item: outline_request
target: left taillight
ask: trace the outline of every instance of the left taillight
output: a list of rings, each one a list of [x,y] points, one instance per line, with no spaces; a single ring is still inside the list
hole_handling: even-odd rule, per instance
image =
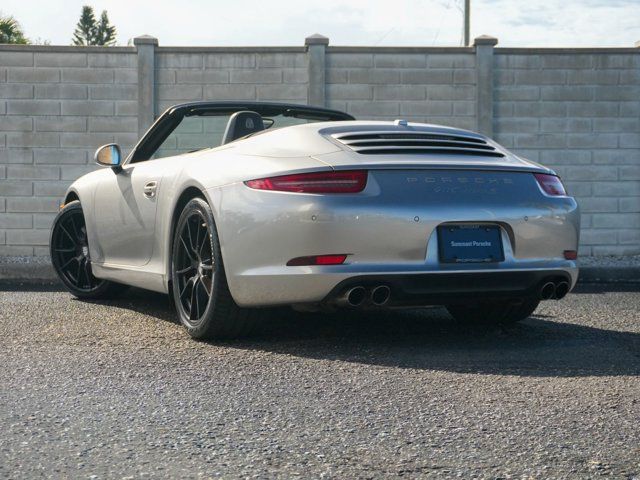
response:
[[[554,175],[548,174],[534,174],[537,181],[542,190],[548,195],[553,196],[566,196],[566,191],[559,177]]]
[[[336,171],[318,172],[289,175],[271,177],[251,180],[244,182],[247,186],[253,189],[299,193],[331,193],[335,194],[342,193],[357,193],[363,191],[366,186],[367,180],[367,170],[351,170],[349,171]]]

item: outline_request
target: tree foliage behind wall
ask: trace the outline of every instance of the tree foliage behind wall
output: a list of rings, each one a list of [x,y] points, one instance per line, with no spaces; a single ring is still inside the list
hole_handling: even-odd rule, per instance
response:
[[[0,16],[0,44],[27,44],[31,42],[24,36],[24,33],[19,23],[12,16]]]
[[[97,26],[96,35],[96,45],[102,45],[111,46],[115,45],[116,39],[116,30],[115,26],[111,25],[108,18],[106,11],[103,11]]]
[[[113,46],[116,42],[116,30],[115,26],[111,25],[108,18],[107,12],[103,11],[98,22],[91,6],[83,6],[80,18],[73,35],[72,42],[74,45],[83,46],[95,45],[102,46]]]

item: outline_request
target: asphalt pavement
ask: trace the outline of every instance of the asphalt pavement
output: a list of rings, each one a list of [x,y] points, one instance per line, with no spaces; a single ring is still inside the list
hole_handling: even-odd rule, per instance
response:
[[[544,302],[534,316],[512,329],[469,329],[454,323],[442,308],[375,314],[297,314],[286,311],[265,312],[262,326],[252,338],[227,343],[195,343],[176,322],[165,296],[134,290],[110,302],[82,302],[60,291],[0,291],[0,478],[299,478],[600,478],[640,479],[640,291],[619,285],[615,288],[588,286],[558,302]]]

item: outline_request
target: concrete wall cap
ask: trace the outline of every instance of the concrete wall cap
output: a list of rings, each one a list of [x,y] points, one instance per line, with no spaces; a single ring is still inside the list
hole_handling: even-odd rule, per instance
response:
[[[498,39],[494,37],[487,35],[483,35],[479,36],[474,39],[474,44],[475,46],[484,45],[489,45],[494,46],[498,43]]]
[[[328,45],[329,43],[329,38],[320,34],[317,33],[305,38],[305,44],[306,46],[311,45]]]
[[[150,35],[143,35],[141,36],[135,37],[133,40],[134,45],[140,45],[145,44],[158,45],[158,39]]]

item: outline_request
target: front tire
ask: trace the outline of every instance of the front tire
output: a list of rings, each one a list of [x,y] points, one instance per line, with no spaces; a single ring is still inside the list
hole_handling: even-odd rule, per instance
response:
[[[80,299],[96,299],[111,298],[129,288],[120,284],[96,278],[92,273],[86,227],[82,206],[79,201],[72,201],[64,206],[54,220],[50,240],[50,254],[53,267],[62,282],[69,292]]]
[[[536,297],[531,296],[523,298],[519,301],[513,300],[504,300],[472,302],[467,304],[446,305],[446,309],[456,321],[470,325],[500,325],[504,326],[514,324],[527,318],[533,313],[541,301]]]
[[[231,296],[226,279],[219,241],[211,208],[203,198],[193,198],[184,208],[179,218],[174,232],[171,265],[172,295],[179,318],[191,336],[197,339],[214,339],[231,338],[247,334],[251,326],[251,310],[239,308]]]

